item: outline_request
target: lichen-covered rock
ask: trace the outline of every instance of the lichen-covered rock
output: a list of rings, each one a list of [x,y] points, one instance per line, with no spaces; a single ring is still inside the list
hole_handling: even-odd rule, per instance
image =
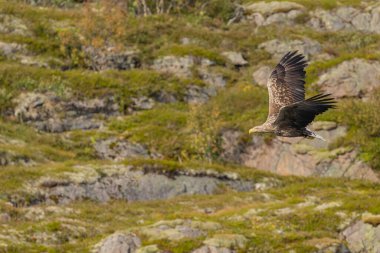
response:
[[[246,66],[248,63],[244,58],[242,54],[238,52],[229,51],[227,52],[223,52],[222,55],[226,57],[232,64],[238,67],[242,66]]]
[[[266,2],[262,1],[245,6],[245,10],[248,12],[256,12],[261,13],[265,15],[270,15],[276,13],[284,12],[288,12],[292,10],[304,10],[305,8],[304,6],[297,3],[284,1],[279,2],[279,1]]]
[[[141,246],[141,242],[139,238],[135,235],[130,233],[131,234],[126,234],[119,232],[117,232],[113,234],[104,239],[100,242],[94,246],[91,252],[94,253],[135,253],[140,246]]]
[[[99,71],[104,70],[111,69],[124,70],[137,68],[141,66],[141,62],[139,56],[139,52],[133,49],[121,51],[118,50],[114,47],[97,48],[91,47],[87,47],[83,49],[86,54],[86,63],[89,68]]]
[[[261,86],[266,87],[267,83],[268,80],[273,69],[274,68],[272,68],[268,66],[262,66],[256,70],[253,74],[253,78],[255,82],[256,83]]]
[[[329,144],[338,138],[345,136],[346,132],[346,128],[342,126],[337,126],[336,122],[316,122],[310,127],[318,132],[317,133],[325,138],[329,142],[324,142],[317,139],[291,138],[277,138],[266,142],[262,137],[254,136],[251,142],[247,144],[242,143],[239,139],[239,132],[235,132],[230,130],[225,132],[226,134],[222,135],[222,158],[227,161],[244,164],[246,166],[266,170],[283,175],[292,175],[332,177],[343,177],[363,179],[374,181],[379,181],[378,177],[374,171],[367,165],[357,158],[357,152],[349,148],[339,148],[332,150],[328,150]]]
[[[19,121],[30,124],[43,131],[52,132],[62,132],[77,129],[90,129],[99,128],[103,123],[95,117],[101,115],[107,117],[113,115],[118,114],[118,106],[112,97],[101,99],[99,98],[87,100],[65,100],[51,93],[37,93],[29,92],[20,94],[14,101],[16,105],[14,109],[14,114]]]
[[[320,77],[316,84],[318,86],[325,91],[332,94],[336,97],[360,97],[364,96],[380,86],[380,63],[376,61],[369,61],[362,59],[352,59],[354,60],[345,61],[337,66],[331,69]]]
[[[220,248],[241,249],[245,248],[246,245],[248,241],[243,235],[237,234],[215,234],[212,238],[208,239],[206,239],[203,243],[206,245],[215,247]]]
[[[251,4],[244,7],[246,15],[247,20],[254,23],[257,27],[270,25],[272,24],[283,25],[285,24],[288,25],[294,24],[297,17],[304,13],[305,8],[301,5],[296,3],[290,2],[280,2],[275,1],[271,2],[260,2]]]
[[[185,56],[181,57],[173,56],[164,56],[164,57],[156,59],[153,64],[152,68],[155,70],[164,72],[168,72],[173,74],[179,77],[183,77],[188,78],[192,76],[192,67],[196,64],[196,60],[195,57],[191,56]]]
[[[380,226],[375,226],[366,223],[361,220],[358,220],[346,228],[341,234],[343,238],[347,241],[349,249],[353,253],[362,253],[360,252],[376,253],[380,252]]]
[[[147,236],[153,240],[158,240],[167,239],[173,241],[181,240],[188,238],[196,238],[205,235],[207,230],[215,230],[221,228],[220,224],[212,222],[207,222],[205,223],[197,221],[177,219],[178,220],[165,221],[161,221],[154,224],[148,227],[142,228],[140,232]]]
[[[322,48],[319,42],[306,38],[302,40],[282,41],[276,39],[262,43],[259,46],[260,49],[263,49],[272,54],[274,58],[279,59],[286,53],[290,51],[298,50],[298,52],[304,54],[307,59],[311,59],[309,58],[322,52]]]
[[[192,104],[200,104],[204,103],[208,101],[211,95],[210,94],[210,90],[206,87],[202,87],[194,85],[190,85],[187,90],[185,96],[184,100],[189,103]]]
[[[154,100],[151,98],[145,97],[147,96],[141,96],[143,97],[136,98],[132,98],[132,102],[131,107],[132,110],[148,110],[153,108],[155,104]]]
[[[119,140],[115,138],[111,138],[105,140],[97,141],[94,146],[95,149],[98,156],[103,159],[107,159],[111,160],[120,161],[129,158],[145,157],[145,158],[149,157],[148,151],[140,144],[136,143],[132,143],[126,140]]]
[[[203,173],[191,175],[168,176],[155,173],[146,173],[140,170],[134,170],[133,167],[119,166],[104,166],[100,168],[86,167],[81,166],[76,168],[78,172],[67,172],[65,179],[60,179],[44,178],[39,181],[37,186],[31,189],[36,195],[41,196],[42,201],[52,202],[67,203],[76,200],[90,199],[96,201],[105,202],[114,199],[122,199],[130,201],[147,200],[166,199],[181,195],[191,195],[200,194],[207,195],[216,193],[221,187],[225,187],[233,189],[237,191],[252,191],[255,187],[253,182],[236,179],[231,179],[225,175],[217,175]]]
[[[314,28],[321,30],[334,31],[346,30],[351,31],[358,31],[376,33],[380,33],[380,7],[375,5],[368,7],[364,10],[357,9],[349,6],[343,6],[331,11],[326,10],[318,9],[311,13],[311,18],[309,22],[309,25]]]

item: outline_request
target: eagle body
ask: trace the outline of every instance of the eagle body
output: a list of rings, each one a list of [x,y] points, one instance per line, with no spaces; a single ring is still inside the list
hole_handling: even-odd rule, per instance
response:
[[[268,132],[273,133],[279,136],[288,137],[298,137],[323,138],[307,128],[307,125],[311,123],[317,115],[322,113],[331,108],[335,108],[335,100],[328,94],[321,94],[305,99],[305,69],[307,63],[303,55],[295,51],[286,53],[272,72],[267,83],[269,99],[269,110],[267,119],[265,123],[250,129],[249,133],[264,132]]]

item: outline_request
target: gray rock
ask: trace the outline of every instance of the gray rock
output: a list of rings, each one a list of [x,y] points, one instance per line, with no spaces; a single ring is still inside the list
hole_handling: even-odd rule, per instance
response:
[[[215,94],[218,89],[223,88],[224,88],[226,84],[226,80],[222,74],[214,73],[210,71],[203,68],[198,70],[200,76],[203,81],[207,84],[208,84],[208,88],[209,90],[213,90],[213,92],[208,92],[210,93]]]
[[[259,68],[253,73],[253,78],[255,82],[261,86],[266,87],[267,83],[268,80],[273,69],[271,67],[267,66],[263,66]]]
[[[303,10],[306,8],[305,7],[297,3],[284,1],[280,2],[277,1],[267,2],[262,1],[262,2],[253,3],[246,6],[245,7],[246,12],[257,12],[266,15],[270,15],[275,13],[279,13],[281,12],[286,13],[293,10]]]
[[[111,138],[105,140],[97,141],[94,146],[98,157],[102,159],[106,159],[111,160],[120,161],[128,158],[149,157],[148,151],[141,145],[136,143],[132,143],[126,140],[119,140],[115,138]]]
[[[132,98],[132,104],[131,106],[133,110],[148,110],[153,108],[155,104],[154,100],[145,96],[137,98]]]
[[[119,232],[117,232],[113,234],[104,239],[100,242],[94,246],[91,252],[94,253],[135,253],[140,246],[141,246],[141,242],[139,238],[135,235],[131,233],[130,234],[126,234]]]
[[[362,179],[373,181],[379,181],[378,177],[374,171],[357,157],[357,152],[349,148],[339,148],[328,151],[328,144],[346,134],[346,128],[342,126],[331,126],[334,124],[320,123],[317,133],[325,138],[329,142],[323,142],[316,139],[311,140],[302,138],[278,138],[265,142],[263,138],[255,135],[249,144],[242,147],[243,151],[240,155],[241,163],[246,166],[266,170],[283,175],[321,176],[322,177],[342,177]]]
[[[240,67],[240,66],[244,66],[248,65],[248,63],[244,58],[242,54],[238,52],[229,51],[227,52],[223,52],[222,55],[226,57],[233,65]]]
[[[57,96],[51,93],[44,93],[46,94],[29,92],[20,94],[14,101],[15,105],[14,114],[20,122],[24,122],[34,126],[41,131],[54,132],[62,132],[77,129],[92,129],[102,127],[102,122],[95,117],[101,115],[106,117],[118,114],[118,106],[112,97],[103,99],[77,100],[64,100]]]
[[[152,68],[155,70],[163,72],[168,72],[175,75],[179,77],[189,78],[192,76],[192,72],[191,68],[196,64],[196,60],[195,57],[191,56],[178,57],[176,56],[164,56],[164,57],[154,60],[154,62]]]
[[[191,252],[194,253],[237,253],[235,252],[237,251],[226,248],[220,248],[212,246],[207,246],[207,245],[193,251]]]
[[[343,30],[358,31],[376,33],[380,33],[380,8],[375,5],[370,6],[364,10],[356,9],[352,7],[348,7],[346,6],[337,8],[337,9],[329,11],[319,9],[311,13],[312,18],[308,24],[313,27],[320,30],[335,31]]]
[[[200,104],[204,103],[208,101],[210,97],[210,91],[206,88],[208,87],[203,87],[192,85],[190,85],[187,90],[185,96],[184,100],[189,103],[192,104]]]
[[[245,11],[247,16],[247,20],[253,22],[256,26],[260,27],[261,26],[265,26],[273,24],[282,25],[291,25],[295,23],[295,19],[299,16],[304,13],[305,8],[301,5],[291,2],[278,2],[274,1],[272,2],[260,2],[252,4],[245,7]]]
[[[221,144],[222,152],[220,156],[223,160],[232,162],[236,163],[240,163],[241,162],[241,158],[240,156],[243,150],[240,142],[240,138],[242,134],[240,131],[231,130],[227,130],[222,133],[221,138]]]
[[[76,200],[90,199],[96,201],[105,202],[114,199],[122,199],[130,201],[164,199],[171,198],[180,195],[191,195],[198,194],[207,195],[215,193],[223,186],[239,191],[250,191],[254,189],[254,183],[249,181],[235,180],[227,179],[225,176],[220,179],[214,176],[206,176],[202,174],[192,176],[180,175],[171,177],[164,175],[153,173],[144,173],[143,171],[123,166],[112,166],[99,169],[94,169],[90,167],[80,167],[76,173],[66,173],[68,179],[62,180],[58,180],[47,178],[38,182],[39,187],[31,189],[32,193],[38,189],[35,194],[43,197],[46,201],[53,200],[62,203],[67,203]]]
[[[262,43],[259,46],[260,49],[263,49],[272,54],[274,58],[279,59],[286,53],[290,51],[298,50],[300,54],[301,53],[304,54],[307,59],[310,59],[310,56],[318,54],[322,52],[322,48],[319,42],[306,38],[302,40],[282,41],[276,39]]]
[[[140,67],[141,63],[139,56],[139,52],[133,49],[129,50],[121,51],[118,50],[114,47],[96,48],[92,47],[85,47],[84,51],[86,55],[86,65],[90,68],[98,71],[110,69],[125,70],[132,69]]]
[[[324,74],[319,79],[316,84],[320,87],[326,92],[334,94],[335,97],[359,97],[366,96],[366,94],[370,93],[378,87],[380,87],[380,63],[376,61],[369,61],[362,59],[355,59],[346,61],[331,69]]]
[[[206,245],[215,247],[219,248],[240,249],[244,249],[248,241],[243,235],[237,234],[215,234],[212,238],[208,239],[206,239],[203,243]]]
[[[221,227],[219,223],[209,222],[205,222],[205,223],[197,221],[177,219],[176,220],[164,221],[160,221],[148,227],[144,227],[139,231],[152,240],[161,240],[166,239],[172,241],[176,241],[186,239],[190,239],[197,238],[206,234],[205,231],[212,230],[220,229]]]
[[[349,249],[353,253],[362,253],[360,252],[376,253],[380,252],[380,226],[373,226],[370,224],[365,223],[361,220],[358,220],[344,230],[341,234],[343,238],[347,241]]]

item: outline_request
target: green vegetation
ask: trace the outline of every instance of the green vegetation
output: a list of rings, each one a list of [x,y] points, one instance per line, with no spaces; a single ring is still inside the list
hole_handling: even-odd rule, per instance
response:
[[[227,25],[235,10],[235,3],[221,0],[197,1],[178,0],[169,10],[157,15],[156,1],[146,1],[154,15],[142,16],[136,0],[126,9],[120,5],[101,0],[94,4],[82,4],[82,0],[41,0],[38,6],[31,5],[25,0],[0,0],[0,22],[8,15],[15,18],[21,32],[0,32],[0,42],[22,44],[25,49],[11,55],[0,54],[0,221],[3,213],[10,214],[10,220],[0,224],[0,253],[17,252],[87,252],[104,237],[116,231],[130,231],[136,233],[146,245],[156,244],[160,249],[176,253],[185,253],[201,246],[204,239],[219,233],[240,234],[248,238],[247,249],[251,252],[312,252],[316,250],[315,245],[335,242],[339,237],[340,226],[348,219],[365,212],[380,214],[379,185],[361,181],[323,178],[284,177],[227,162],[221,159],[222,132],[233,129],[242,132],[239,140],[243,143],[251,141],[248,129],[265,121],[268,110],[267,89],[253,83],[252,72],[262,65],[274,66],[275,62],[269,53],[259,47],[261,43],[273,39],[290,40],[308,38],[321,42],[323,53],[327,53],[332,57],[311,62],[307,69],[306,89],[308,96],[320,91],[314,84],[324,72],[347,60],[358,58],[380,60],[379,45],[380,35],[345,31],[333,32],[317,31],[303,25],[308,15],[300,16],[293,27],[271,26],[256,28],[250,22]],[[96,167],[95,174],[101,177],[107,175],[105,168],[112,165],[130,166],[134,169],[175,176],[181,171],[215,171],[221,173],[236,173],[240,178],[257,182],[273,181],[275,187],[241,194],[224,188],[218,194],[207,196],[184,196],[171,199],[137,202],[114,200],[104,203],[87,200],[76,201],[60,206],[54,205],[55,198],[46,201],[38,198],[36,186],[42,179],[60,180],[63,185],[73,172],[86,177],[84,166]],[[14,114],[17,96],[25,92],[51,93],[65,101],[113,97],[119,107],[119,115],[99,115],[105,125],[98,129],[51,133],[37,131],[32,124],[18,122]],[[338,108],[316,118],[347,126],[348,134],[318,153],[322,157],[330,157],[347,150],[358,150],[360,158],[376,171],[380,171],[380,90],[374,90],[367,99],[352,98],[340,99]],[[206,70],[224,77],[226,85],[204,103],[194,104],[186,102],[189,86],[205,89],[210,87],[196,67],[191,67],[192,78],[155,71],[151,66],[154,60],[167,55],[205,58],[215,62]],[[185,219],[218,222],[222,228],[197,238],[174,241],[149,239],[140,230],[161,220]],[[86,48],[136,51],[142,65],[139,69],[93,71],[89,69]],[[100,160],[94,148],[95,142],[111,137],[143,145],[154,158],[135,158],[116,162]],[[303,5],[310,10],[318,8],[330,9],[346,5],[362,7],[359,0],[291,0]],[[242,68],[235,67],[221,54],[226,51],[241,52],[250,65]],[[153,109],[134,110],[134,98],[148,97],[155,100]],[[315,207],[332,202],[338,205],[320,211]],[[170,95],[171,102],[159,101],[160,94]],[[259,0],[239,0],[238,4],[254,3]],[[367,221],[378,225],[378,216]],[[22,58],[35,60],[28,64],[22,63]]]

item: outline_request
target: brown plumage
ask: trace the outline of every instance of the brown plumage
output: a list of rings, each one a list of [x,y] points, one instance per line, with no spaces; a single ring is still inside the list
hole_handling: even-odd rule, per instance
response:
[[[302,54],[298,54],[296,51],[286,53],[272,72],[267,83],[269,98],[269,112],[266,122],[260,126],[250,129],[249,133],[260,132],[272,132],[279,136],[293,137],[304,136],[324,139],[306,128],[314,119],[316,115],[323,113],[330,108],[334,108],[335,104],[335,100],[328,94],[320,94],[305,100],[305,69],[307,62]]]

